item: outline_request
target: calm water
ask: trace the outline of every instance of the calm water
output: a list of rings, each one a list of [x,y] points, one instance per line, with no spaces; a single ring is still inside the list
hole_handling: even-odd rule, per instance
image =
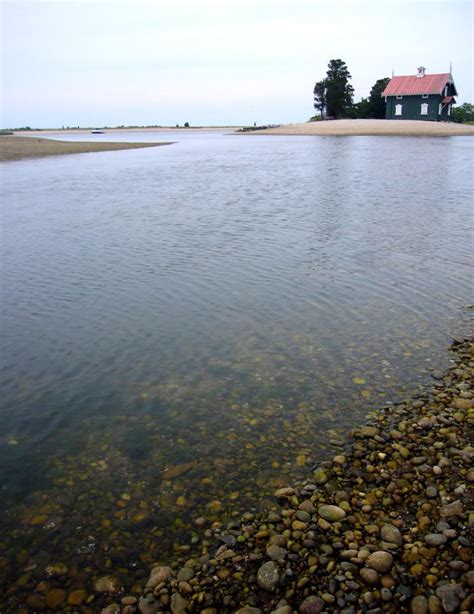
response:
[[[6,532],[0,536],[0,567],[11,580],[20,575],[30,559],[21,554],[26,548],[37,564],[37,578],[51,561],[73,560],[94,570],[82,582],[109,565],[119,565],[125,585],[153,560],[166,558],[197,534],[192,521],[200,515],[218,524],[245,509],[263,506],[273,489],[307,473],[314,462],[328,455],[350,427],[361,422],[368,411],[426,386],[431,370],[445,366],[450,336],[467,335],[472,289],[472,138],[270,137],[177,132],[65,137],[92,140],[175,140],[169,147],[57,157],[2,164],[2,206],[0,480]],[[65,575],[60,581],[67,587],[73,581]]]

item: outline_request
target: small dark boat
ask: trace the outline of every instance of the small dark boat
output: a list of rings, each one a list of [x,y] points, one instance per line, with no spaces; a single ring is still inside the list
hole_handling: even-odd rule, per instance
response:
[[[100,130],[92,130],[91,133],[94,134],[103,134],[104,132]]]

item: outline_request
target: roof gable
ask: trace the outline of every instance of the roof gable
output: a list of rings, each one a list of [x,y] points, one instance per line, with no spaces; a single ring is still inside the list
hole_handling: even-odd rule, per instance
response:
[[[383,93],[382,96],[406,95],[441,94],[446,84],[453,79],[449,73],[442,74],[426,74],[420,78],[415,75],[403,76],[395,76],[390,80]]]

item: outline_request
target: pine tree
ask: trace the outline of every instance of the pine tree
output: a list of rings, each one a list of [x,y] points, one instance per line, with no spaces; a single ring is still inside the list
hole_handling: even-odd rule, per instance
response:
[[[321,112],[321,117],[325,116],[332,118],[340,118],[348,115],[352,106],[353,92],[353,88],[349,82],[351,76],[345,63],[340,59],[329,61],[326,78],[316,83],[313,91],[314,97],[314,107]]]

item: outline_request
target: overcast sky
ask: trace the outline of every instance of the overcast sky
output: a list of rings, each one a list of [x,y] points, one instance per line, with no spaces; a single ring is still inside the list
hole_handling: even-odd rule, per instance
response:
[[[374,1],[302,0],[219,0],[204,2],[198,0],[108,1],[42,1],[2,0],[2,90],[1,127],[30,126],[34,127],[87,126],[146,124],[173,125],[188,122],[193,125],[216,125],[303,122],[313,114],[312,93],[315,81],[324,77],[329,59],[341,58],[348,64],[357,100],[368,95],[375,80],[394,74],[414,74],[419,65],[425,65],[427,73],[448,72],[451,60],[460,103],[473,101],[473,1],[453,0],[378,0]]]

